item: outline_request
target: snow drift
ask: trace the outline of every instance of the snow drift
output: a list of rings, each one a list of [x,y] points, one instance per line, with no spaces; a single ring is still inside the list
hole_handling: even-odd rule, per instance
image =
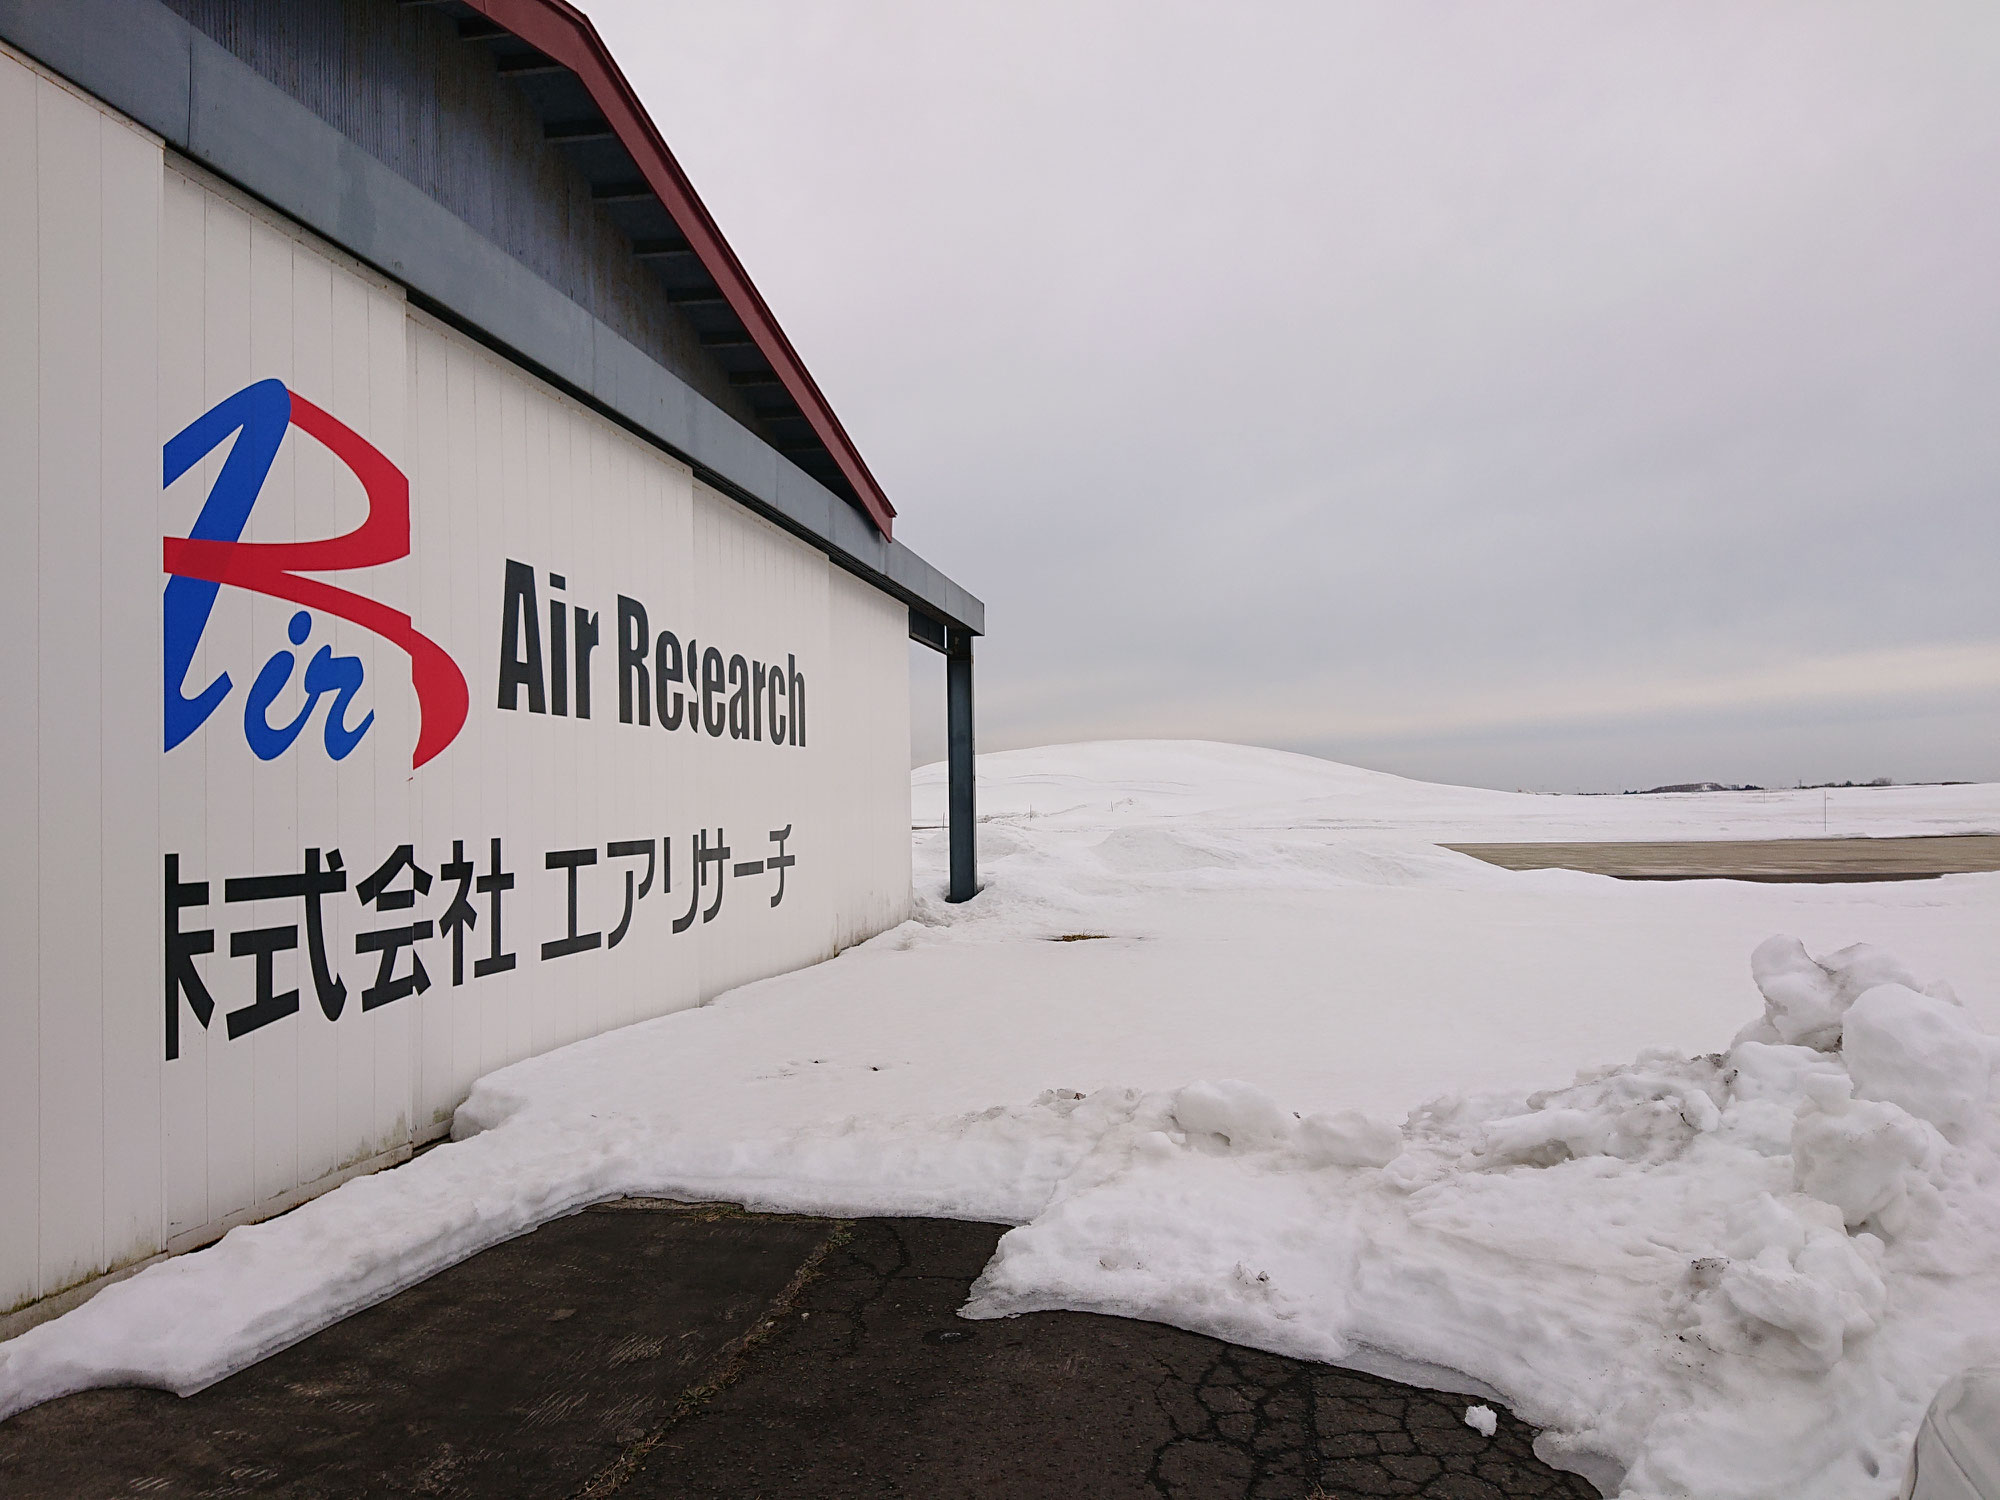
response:
[[[1660,1051],[1529,1097],[1442,1098],[1414,1112],[1402,1127],[1294,1116],[1244,1083],[1203,1084],[1134,1100],[1032,1222],[1007,1234],[971,1298],[972,1317],[1077,1307],[1165,1321],[1259,1346],[1500,1398],[1545,1431],[1539,1451],[1613,1492],[1637,1496],[1885,1496],[1895,1492],[1924,1403],[1952,1373],[2000,1354],[2000,1152],[1992,1108],[1990,1044],[1938,984],[1920,993],[1890,955],[1858,948],[1813,961],[1793,939],[1776,937],[1756,951],[1767,1014],[1725,1053],[1690,1057]],[[1814,1045],[1760,1040],[1766,1027],[1841,1011],[1813,1029]],[[1886,981],[1846,996],[1841,979],[1859,974]],[[1328,1137],[1366,1146],[1327,1152]],[[1841,1016],[1857,1034],[1847,1056]]]

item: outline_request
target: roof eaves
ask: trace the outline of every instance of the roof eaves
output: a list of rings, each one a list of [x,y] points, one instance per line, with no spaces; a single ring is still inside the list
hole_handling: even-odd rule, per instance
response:
[[[891,538],[895,510],[690,183],[588,18],[564,0],[463,0],[467,5],[575,74],[680,229],[722,295],[846,479],[877,529]]]

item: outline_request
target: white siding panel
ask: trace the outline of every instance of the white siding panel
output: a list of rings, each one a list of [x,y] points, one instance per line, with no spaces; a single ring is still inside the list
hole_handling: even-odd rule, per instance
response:
[[[539,506],[532,504],[543,446],[532,422],[523,389],[505,382],[500,392],[503,472],[499,494],[482,508],[478,560],[473,564],[487,576],[458,596],[459,607],[494,618],[496,588],[491,575],[492,559],[514,557]],[[484,872],[504,810],[527,804],[534,794],[533,736],[521,735],[508,753],[501,732],[510,725],[505,715],[476,711],[468,725],[468,748],[476,758],[484,791],[481,823],[467,830],[469,851],[476,847],[475,865]],[[508,983],[503,976],[488,979],[498,994],[475,993],[481,1013],[498,1020],[488,1027],[484,1065],[489,1068],[535,1051],[536,1020],[526,984]],[[497,701],[498,624],[494,654],[469,665],[475,710]],[[507,951],[518,952],[525,929],[521,901],[501,904],[501,930]],[[413,342],[431,351],[448,370],[456,367],[462,355],[450,341],[433,338],[421,326],[413,331]],[[484,941],[477,945],[482,958],[492,954],[493,907],[490,900],[474,903]],[[519,865],[523,847],[517,840],[505,863],[509,870]]]
[[[350,884],[343,898],[329,901],[326,938],[329,966],[337,965],[347,990],[341,1014],[328,1028],[336,1065],[336,1117],[341,1163],[364,1159],[403,1142],[394,1132],[403,1070],[392,1057],[388,1084],[383,1081],[383,1043],[377,1023],[379,1012],[363,1010],[365,990],[373,977],[370,959],[354,951],[356,934],[377,924],[359,903],[354,891],[393,846],[393,825],[380,814],[381,783],[371,768],[378,752],[393,762],[395,752],[381,749],[392,711],[382,691],[382,675],[391,667],[373,635],[347,622],[331,622],[335,651],[361,659],[371,685],[368,707],[378,716],[365,741],[337,770],[335,805],[322,811],[323,825],[332,824],[321,847],[342,853]],[[365,361],[358,357],[356,331],[368,329],[368,291],[350,277],[334,276],[331,287],[332,324],[335,331],[323,396],[309,396],[342,420],[359,427],[370,414],[357,406],[366,388]],[[332,482],[339,533],[361,523],[366,499],[350,476],[337,473]],[[392,1053],[399,1038],[392,1036],[387,1045]]]
[[[442,372],[434,352],[411,340],[408,350],[412,437],[410,477],[413,489],[446,503],[418,507],[413,518],[419,613],[429,618],[450,605],[454,530],[458,508],[470,502],[474,476],[469,467],[454,475],[444,460],[445,446],[456,434],[444,421]],[[452,987],[448,940],[428,944],[432,990],[417,1000],[420,1037],[418,1088],[421,1096],[448,1091],[460,1019],[458,1006],[464,990]],[[418,804],[421,856],[438,880],[439,912],[447,891],[456,889],[444,873],[454,828],[462,846],[464,842],[459,790],[455,783]],[[472,441],[469,423],[462,436]]]
[[[369,683],[368,706],[377,716],[366,741],[338,768],[336,834],[325,845],[341,851],[349,879],[344,898],[327,903],[337,915],[326,935],[329,965],[337,965],[347,990],[341,1016],[332,1028],[339,1059],[339,1118],[344,1160],[373,1154],[401,1141],[396,1126],[407,1059],[396,1055],[408,1037],[399,1033],[383,1038],[380,1011],[364,1010],[364,992],[373,979],[372,956],[355,952],[357,934],[377,925],[373,913],[360,905],[356,891],[397,841],[393,836],[400,831],[392,812],[385,811],[383,779],[374,759],[391,713],[381,679],[390,665],[371,633],[346,622],[330,622],[336,652],[361,660]],[[368,406],[368,290],[350,278],[335,277],[331,298],[336,331],[324,409],[376,439]],[[336,511],[343,531],[360,522],[367,502],[350,476],[335,477]],[[357,589],[359,579],[346,577],[342,586]]]
[[[16,709],[0,717],[0,905],[0,1148],[0,1312],[39,1297],[40,1071],[39,883],[36,857],[39,837],[39,674],[40,350],[37,77],[29,68],[0,52],[0,472],[10,477],[0,488],[0,522],[12,544],[0,549],[0,632],[11,645],[0,656],[0,695]]]
[[[378,724],[363,748],[373,769],[376,787],[377,838],[364,862],[370,870],[401,843],[418,841],[410,759],[417,732],[417,716],[407,660],[397,649],[375,638],[370,640]],[[342,409],[356,413],[369,440],[406,474],[409,468],[407,319],[400,297],[375,285],[355,282],[366,290],[365,306],[351,339],[363,357],[350,377],[363,383]],[[376,1037],[376,1152],[408,1144],[420,1128],[417,1100],[418,1005],[408,998],[366,1013]],[[371,571],[365,588],[375,598],[406,612],[416,608],[414,569],[406,559]],[[364,925],[358,904],[349,907],[359,927],[388,926],[400,916],[369,911]],[[416,862],[435,877],[437,861],[421,849]],[[358,970],[373,966],[347,944]],[[398,965],[399,972],[411,961],[407,952]],[[434,942],[422,949],[434,955]]]
[[[101,155],[98,112],[61,87],[44,82],[38,90],[41,405],[40,410],[40,681],[40,960],[42,1289],[48,1293],[83,1279],[103,1264],[102,843],[100,755],[101,391],[103,340]]]
[[[209,884],[210,905],[199,924],[215,931],[215,950],[208,964],[216,1012],[198,1040],[207,1060],[206,1162],[208,1222],[242,1210],[255,1202],[255,1033],[247,1046],[227,1039],[226,1014],[253,1002],[254,960],[229,956],[231,934],[275,922],[278,903],[227,904],[226,878],[267,873],[257,868],[251,788],[255,766],[237,726],[258,663],[247,645],[255,639],[255,618],[266,601],[240,590],[224,588],[217,594],[192,682],[205,684],[224,672],[232,678],[231,694],[202,728],[167,757],[205,761],[204,863],[191,873]],[[237,392],[265,373],[254,367],[249,299],[252,219],[242,208],[211,193],[204,197],[203,403],[191,416]],[[184,535],[221,466],[211,454],[178,533]],[[260,517],[254,510],[246,537],[258,537]],[[184,1018],[181,1030],[184,1056],[193,1029]]]
[[[169,171],[163,180],[159,299],[159,443],[179,432],[208,406],[204,328],[207,194],[181,174]],[[186,999],[176,1000],[181,1055],[162,1066],[161,1139],[165,1228],[169,1239],[194,1232],[208,1222],[208,1033],[197,1026]],[[187,747],[158,761],[160,853],[178,856],[184,882],[210,879],[207,825],[208,778],[205,758]],[[186,535],[217,468],[208,460],[161,495],[156,522],[159,535]],[[223,955],[194,959],[196,970],[213,989],[219,986]],[[213,907],[190,914],[184,925],[192,929],[214,926]],[[155,574],[144,593],[157,622],[162,583]],[[163,742],[162,723],[156,718],[146,740],[156,751]],[[191,679],[206,683],[204,654],[190,672]],[[223,891],[211,881],[211,901],[220,902]]]
[[[102,807],[105,1183],[104,1257],[112,1265],[144,1257],[162,1244],[160,790],[161,652],[155,491],[159,481],[157,360],[163,154],[158,143],[109,118],[100,119],[104,244],[101,594],[103,669],[99,686],[102,722]]]
[[[276,1197],[298,1183],[299,1019],[264,1026],[246,1038],[251,1069],[250,1134],[253,1197],[234,1208]],[[294,377],[293,241],[264,220],[249,219],[247,296],[251,379],[271,372]],[[310,757],[289,753],[269,762],[243,760],[248,796],[250,854],[246,864],[232,867],[227,874],[282,875],[296,868],[299,855],[299,766]],[[313,534],[299,528],[297,484],[301,450],[314,445],[294,431],[280,450],[257,499],[246,535],[255,542],[282,541]],[[261,664],[290,647],[287,626],[299,610],[286,600],[251,597],[250,648],[239,669],[245,692]],[[276,899],[229,911],[231,928],[252,917],[258,927],[299,925],[299,903]],[[273,955],[275,992],[300,991],[310,980],[299,947]],[[270,723],[287,724],[305,703],[298,669],[266,712]],[[233,959],[232,970],[252,970],[254,959]],[[240,734],[225,736],[232,750],[242,747]],[[233,700],[216,715],[219,721],[235,706]]]
[[[829,604],[833,690],[825,694],[815,728],[826,736],[829,768],[850,796],[828,798],[838,831],[841,872],[831,945],[836,951],[907,919],[910,910],[911,848],[908,826],[909,778],[906,766],[879,753],[883,735],[908,732],[907,606],[842,571],[830,568]]]
[[[412,775],[411,754],[418,732],[417,704],[410,683],[408,659],[396,648],[374,637],[374,681],[381,717],[370,750],[376,778],[378,827],[374,858],[385,858],[398,843],[414,845],[418,864],[435,879],[439,860],[423,843],[417,817],[419,802]],[[400,295],[370,285],[366,314],[369,393],[365,411],[371,441],[406,474],[411,464],[407,316]],[[378,1151],[406,1144],[424,1135],[418,1100],[419,999],[407,998],[370,1013],[378,1029],[377,1095]],[[373,595],[404,611],[421,614],[414,562],[406,559],[370,572]],[[434,968],[437,949],[434,939],[419,946],[427,968]],[[435,884],[431,895],[418,903],[417,914],[435,916]],[[394,917],[370,912],[366,926],[385,926]],[[398,965],[399,973],[411,963],[407,953]],[[351,906],[359,924],[362,908]]]
[[[339,1131],[341,1059],[333,1032],[336,1023],[323,1013],[307,960],[294,957],[302,993],[296,1035],[298,1048],[296,1181],[314,1182],[343,1165],[347,1152]],[[288,246],[291,279],[292,333],[288,386],[322,407],[333,409],[334,289],[337,269],[305,246]],[[293,468],[295,535],[304,538],[336,537],[362,519],[350,496],[342,491],[338,462],[320,444],[295,435],[288,447]],[[297,861],[309,845],[325,852],[338,847],[341,768],[324,754],[292,755],[301,820],[288,856]],[[321,618],[305,650],[313,650],[334,634],[335,621]],[[327,902],[328,915],[339,915],[340,902]]]

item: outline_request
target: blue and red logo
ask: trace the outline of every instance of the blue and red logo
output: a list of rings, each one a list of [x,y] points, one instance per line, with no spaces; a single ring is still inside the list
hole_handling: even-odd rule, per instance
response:
[[[190,697],[184,687],[222,584],[301,605],[287,626],[294,647],[308,641],[316,609],[367,629],[408,654],[421,717],[412,769],[434,758],[458,735],[468,713],[468,689],[463,675],[447,651],[415,629],[409,615],[361,595],[304,575],[373,567],[407,557],[411,551],[408,480],[383,454],[341,422],[272,378],[246,387],[222,401],[170,439],[163,449],[163,485],[170,485],[234,434],[236,438],[187,538],[163,537],[163,569],[170,577],[164,593],[165,748],[170,751],[200,728],[229,695],[233,681],[226,670]],[[252,543],[240,539],[285,436],[294,426],[319,442],[352,472],[366,493],[369,512],[359,527],[341,536],[306,542]],[[262,665],[244,698],[245,739],[259,759],[272,760],[291,748],[323,698],[330,697],[321,735],[329,757],[342,760],[359,744],[374,722],[373,712],[351,725],[348,711],[365,678],[364,663],[322,645],[304,669],[305,704],[290,721],[273,726],[267,714],[296,669],[296,653],[280,649]]]

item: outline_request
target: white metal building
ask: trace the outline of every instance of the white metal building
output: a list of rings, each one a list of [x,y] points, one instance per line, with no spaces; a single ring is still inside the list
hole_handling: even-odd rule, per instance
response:
[[[908,639],[952,658],[955,897],[972,893],[970,644],[982,606],[891,539],[892,509],[585,20],[560,0],[0,0],[0,631],[0,1336],[71,1303],[109,1273],[210,1239],[439,1136],[473,1078],[500,1065],[832,954],[908,913]]]

